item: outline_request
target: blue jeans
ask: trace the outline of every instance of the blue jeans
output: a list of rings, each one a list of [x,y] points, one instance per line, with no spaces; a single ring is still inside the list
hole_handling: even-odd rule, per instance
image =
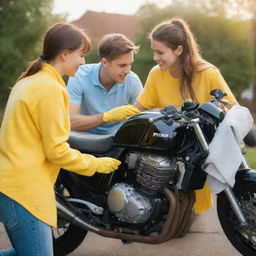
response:
[[[0,256],[53,256],[52,234],[50,226],[46,224],[39,220],[29,213],[26,209],[16,202],[8,197],[1,193],[0,194],[0,220],[4,225],[9,238],[13,247],[14,248],[6,251],[0,251]]]

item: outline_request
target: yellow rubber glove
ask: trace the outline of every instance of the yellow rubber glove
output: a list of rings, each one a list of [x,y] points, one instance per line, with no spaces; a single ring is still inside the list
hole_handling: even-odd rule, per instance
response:
[[[110,173],[115,170],[119,168],[117,167],[122,163],[118,160],[113,158],[107,157],[100,157],[95,159],[97,160],[96,164],[97,166],[96,168],[96,172],[101,173]]]
[[[96,172],[101,173],[106,173],[106,174],[110,173],[115,170],[119,168],[117,167],[122,163],[118,160],[113,158],[107,157],[96,157],[92,155],[88,154],[83,154],[84,159],[88,167],[84,170],[78,171],[74,171],[77,173],[81,175],[89,176],[93,176]]]
[[[108,123],[109,122],[113,122],[122,121],[129,117],[130,116],[140,113],[140,110],[133,105],[124,105],[112,109],[104,113],[103,114],[103,121]]]

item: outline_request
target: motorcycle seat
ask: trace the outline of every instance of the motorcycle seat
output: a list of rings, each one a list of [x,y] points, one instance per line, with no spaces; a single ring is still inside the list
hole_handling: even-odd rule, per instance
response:
[[[69,137],[68,142],[70,145],[70,147],[78,150],[82,152],[95,153],[102,153],[107,151],[110,150],[113,144],[113,139],[114,135],[113,134],[105,135],[91,134],[93,133],[75,131],[71,131]]]

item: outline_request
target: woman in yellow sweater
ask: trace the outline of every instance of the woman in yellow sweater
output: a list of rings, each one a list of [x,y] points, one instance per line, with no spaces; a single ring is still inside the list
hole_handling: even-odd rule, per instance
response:
[[[96,172],[107,173],[111,172],[118,168],[120,161],[110,158],[96,158],[92,155],[82,154],[78,151],[70,148],[67,142],[70,128],[69,119],[69,99],[62,75],[74,76],[79,66],[84,64],[84,56],[91,49],[91,44],[85,33],[71,24],[62,23],[52,26],[47,32],[44,38],[42,55],[31,64],[26,71],[19,78],[12,90],[6,108],[0,132],[0,221],[3,222],[13,247],[14,248],[0,253],[0,255],[45,256],[53,255],[51,226],[56,227],[57,218],[54,191],[54,184],[61,167],[82,175],[91,176]]]
[[[178,18],[174,18],[169,21],[158,24],[152,31],[150,36],[154,59],[158,64],[152,68],[149,74],[143,91],[137,99],[135,106],[142,111],[148,109],[165,107],[169,105],[173,105],[179,108],[183,103],[185,99],[190,99],[201,104],[210,100],[210,91],[214,89],[218,88],[227,93],[227,98],[230,103],[236,103],[236,100],[217,68],[208,62],[202,59],[199,53],[198,47],[188,25],[183,19]],[[194,208],[196,213],[200,213],[212,207],[212,196],[207,183],[202,190],[196,191],[196,202]]]

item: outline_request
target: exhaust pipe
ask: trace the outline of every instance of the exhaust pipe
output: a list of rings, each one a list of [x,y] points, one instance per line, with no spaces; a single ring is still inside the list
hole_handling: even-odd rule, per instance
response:
[[[82,228],[83,229],[97,233],[101,232],[100,231],[97,227],[91,224],[82,216],[79,213],[76,209],[69,204],[57,194],[56,195],[56,204],[58,213],[58,217],[59,216],[65,220],[66,220]]]
[[[179,216],[180,210],[180,204],[178,199],[173,192],[166,188],[165,187],[164,192],[165,196],[169,199],[170,204],[168,214],[162,230],[160,234],[156,235],[149,235],[145,236],[132,233],[136,230],[129,230],[129,234],[123,230],[116,231],[103,229],[92,224],[83,216],[72,205],[67,202],[60,196],[56,193],[56,201],[58,213],[58,216],[78,226],[83,229],[96,233],[104,237],[119,239],[123,239],[132,241],[137,242],[153,244],[162,243],[171,239],[177,234],[183,234],[187,229],[180,225],[182,221],[186,221],[187,225],[190,214],[182,214],[182,216]],[[194,198],[190,196],[186,200],[187,208],[182,211],[186,212],[187,211],[191,212],[192,206],[194,202]],[[182,229],[182,232],[179,231]]]

